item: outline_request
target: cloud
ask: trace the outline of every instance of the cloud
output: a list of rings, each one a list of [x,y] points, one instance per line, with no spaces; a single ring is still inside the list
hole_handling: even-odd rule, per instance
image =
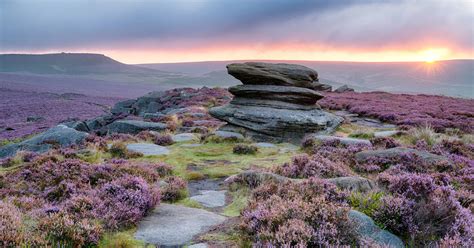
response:
[[[273,1],[244,0],[234,1],[211,0],[145,1],[119,0],[114,1],[72,0],[41,1],[5,0],[0,2],[0,50],[3,51],[116,48],[131,49],[138,48],[142,49],[153,48],[181,50],[227,44],[249,46],[256,45],[260,46],[280,44],[304,45],[317,45],[322,49],[367,49],[371,50],[393,48],[402,46],[447,45],[472,52],[473,41],[474,5],[471,1],[460,1],[455,4],[451,1],[352,1],[348,0],[328,1],[279,0]]]

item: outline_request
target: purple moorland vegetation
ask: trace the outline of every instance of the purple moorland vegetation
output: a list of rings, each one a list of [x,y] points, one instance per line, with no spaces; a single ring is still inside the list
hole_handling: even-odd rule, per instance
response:
[[[37,156],[17,170],[3,174],[0,178],[0,210],[0,227],[11,226],[2,233],[2,240],[0,246],[68,246],[87,247],[96,245],[104,232],[134,225],[159,203],[161,196],[158,184],[159,180],[171,174],[171,167],[164,164],[147,164],[127,162],[115,159],[103,164],[90,164],[77,159],[64,159],[61,151],[51,151],[46,154]],[[31,225],[26,222],[21,220],[31,220]]]
[[[0,141],[5,140],[18,138],[44,131],[49,128],[61,122],[78,119],[84,119],[93,118],[106,113],[111,106],[121,99],[119,98],[89,96],[77,94],[64,94],[42,93],[27,91],[12,90],[3,88],[0,91]]]
[[[344,201],[345,195],[333,185],[317,178],[311,178],[300,183],[289,182],[281,184],[271,183],[262,185],[254,190],[248,205],[243,211],[241,219],[241,228],[249,237],[256,247],[326,247],[350,245],[357,242],[352,224],[348,217],[349,206]]]
[[[342,109],[365,116],[375,117],[381,120],[399,125],[416,126],[431,126],[437,131],[443,131],[447,128],[456,128],[468,133],[474,133],[474,100],[448,97],[443,96],[423,95],[394,94],[383,92],[374,92],[362,93],[348,92],[346,93],[325,93],[325,97],[318,102],[322,107],[330,109]]]

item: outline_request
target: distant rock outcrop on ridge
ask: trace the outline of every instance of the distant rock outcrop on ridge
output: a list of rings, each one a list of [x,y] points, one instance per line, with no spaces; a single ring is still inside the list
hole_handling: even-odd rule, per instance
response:
[[[214,117],[229,123],[221,130],[234,131],[241,131],[257,140],[288,142],[298,142],[306,133],[317,133],[322,134],[331,132],[342,122],[342,118],[321,110],[315,102],[324,97],[315,90],[326,91],[328,86],[319,83],[317,72],[304,66],[288,64],[276,64],[250,62],[241,64],[231,64],[227,66],[228,73],[242,81],[243,85],[230,87],[229,91],[236,97],[227,105],[210,109],[210,114]]]

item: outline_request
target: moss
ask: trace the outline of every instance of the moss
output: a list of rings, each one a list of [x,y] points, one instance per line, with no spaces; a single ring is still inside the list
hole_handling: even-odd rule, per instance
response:
[[[206,178],[207,177],[203,174],[199,172],[195,171],[190,171],[192,172],[187,172],[186,178],[188,181],[197,180],[202,180]]]
[[[173,204],[175,204],[182,205],[187,207],[196,208],[203,208],[203,207],[200,203],[189,198],[185,198],[183,199],[178,201]]]
[[[137,229],[128,229],[130,230],[120,231],[122,232],[109,233],[104,235],[99,243],[98,247],[101,248],[113,248],[117,247],[126,248],[149,248],[156,247],[151,245],[146,245],[144,241],[136,240],[133,236],[133,235],[136,230]]]
[[[243,210],[247,205],[248,201],[248,197],[250,193],[248,188],[246,187],[244,188],[240,188],[234,191],[230,192],[230,193],[232,197],[232,202],[226,207],[224,209],[222,214],[229,217],[236,217],[240,215],[241,210]]]
[[[349,135],[349,137],[354,138],[365,139],[369,139],[374,138],[374,134],[372,133],[353,133]]]

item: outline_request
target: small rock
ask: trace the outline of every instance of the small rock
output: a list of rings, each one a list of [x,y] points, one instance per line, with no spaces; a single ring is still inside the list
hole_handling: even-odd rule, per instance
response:
[[[165,116],[164,114],[158,113],[144,113],[143,116],[144,119],[148,119],[149,121],[149,119],[158,118]]]
[[[119,120],[112,123],[107,126],[110,133],[121,133],[136,134],[142,131],[162,131],[166,129],[168,125],[161,123],[153,122],[149,122],[134,120]]]
[[[261,142],[257,143],[254,145],[260,148],[275,148],[276,146],[277,145],[270,143]]]
[[[345,85],[341,86],[334,90],[334,92],[339,93],[350,92],[354,92],[354,89],[349,87],[348,85]]]
[[[372,240],[383,247],[401,248],[405,247],[404,243],[400,238],[389,232],[381,229],[377,226],[371,218],[363,213],[359,212],[355,210],[349,210],[349,219],[355,222],[357,226],[356,231],[361,238],[367,238]]]
[[[144,156],[161,155],[165,155],[169,154],[169,149],[163,146],[147,143],[134,143],[126,145],[127,149],[131,151],[140,153],[144,155]]]
[[[208,231],[210,227],[224,222],[226,218],[217,214],[201,209],[185,207],[180,205],[160,204],[160,206],[154,209],[152,213],[146,217],[139,223],[137,231],[134,235],[136,239],[146,241],[144,242],[160,246],[182,246],[189,243],[194,236]]]
[[[372,190],[376,187],[374,182],[368,179],[361,177],[353,176],[355,177],[342,177],[332,178],[328,179],[328,181],[334,184],[339,188],[343,190],[366,192]]]
[[[27,122],[36,122],[44,120],[44,117],[40,116],[28,116],[26,119]]]
[[[225,195],[227,191],[225,190],[218,191],[212,190],[201,190],[199,195],[196,195],[189,198],[200,203],[204,206],[210,208],[221,207],[225,205]]]
[[[192,133],[180,133],[182,134],[177,134],[172,136],[173,141],[176,142],[183,142],[194,141],[198,141],[200,140],[198,136],[196,134]]]
[[[244,138],[244,136],[242,134],[234,132],[224,131],[217,131],[213,133],[218,137],[225,139],[232,139],[243,140]]]
[[[353,138],[339,137],[335,136],[319,135],[311,135],[311,137],[315,139],[320,141],[339,140],[342,144],[349,145],[362,145],[371,146],[371,144],[369,140],[359,139]]]

